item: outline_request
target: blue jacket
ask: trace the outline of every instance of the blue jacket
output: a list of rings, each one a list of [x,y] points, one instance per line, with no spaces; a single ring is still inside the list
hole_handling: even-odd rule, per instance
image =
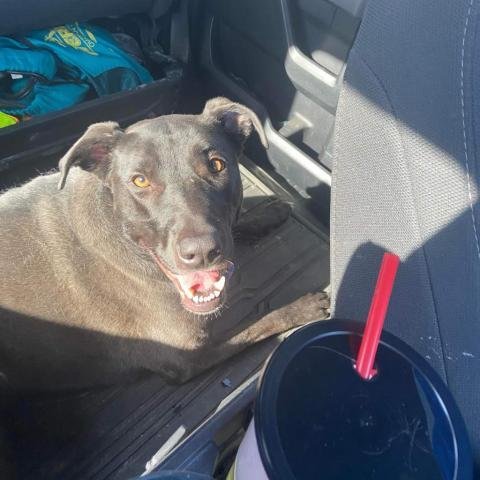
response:
[[[69,107],[83,100],[91,87],[100,96],[134,88],[140,85],[153,81],[150,73],[128,54],[122,50],[108,32],[98,27],[76,23],[48,29],[34,31],[19,40],[7,37],[0,37],[0,72],[9,73],[11,78],[6,88],[6,82],[0,83],[0,109],[8,113],[18,115],[37,115]]]

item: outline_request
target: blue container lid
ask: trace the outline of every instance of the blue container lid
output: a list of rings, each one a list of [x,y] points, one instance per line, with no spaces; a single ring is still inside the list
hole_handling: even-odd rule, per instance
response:
[[[277,480],[350,480],[354,479],[423,480],[472,480],[472,457],[465,425],[453,398],[438,375],[423,358],[402,341],[387,332],[383,332],[375,363],[378,373],[371,381],[363,381],[354,369],[354,360],[360,344],[362,325],[355,322],[328,320],[308,325],[288,337],[276,350],[269,361],[262,378],[255,410],[255,426],[260,455],[269,478]]]

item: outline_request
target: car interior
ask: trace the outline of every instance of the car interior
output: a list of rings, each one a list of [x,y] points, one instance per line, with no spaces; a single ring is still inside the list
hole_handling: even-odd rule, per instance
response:
[[[8,0],[0,1],[0,35],[18,38],[33,30],[82,21],[136,39],[142,58],[154,81],[136,88],[99,97],[91,95],[75,106],[31,118],[0,130],[0,190],[7,189],[56,168],[62,155],[91,123],[112,120],[125,127],[139,120],[172,113],[200,113],[207,99],[222,95],[255,110],[264,126],[269,145],[266,151],[255,134],[248,140],[241,166],[244,195],[242,214],[247,216],[275,197],[292,205],[292,216],[277,230],[236,252],[241,273],[235,277],[230,307],[240,320],[267,313],[306,293],[323,289],[331,294],[331,317],[365,322],[382,254],[390,250],[402,259],[385,329],[407,342],[433,366],[451,391],[466,422],[478,475],[480,471],[480,211],[478,203],[479,165],[476,152],[478,128],[477,39],[480,4],[472,0],[261,0],[118,0],[114,1]],[[3,416],[21,479],[122,480],[164,470],[185,470],[225,479],[252,414],[258,380],[266,359],[282,339],[273,337],[182,385],[173,385],[154,375],[129,384],[60,394],[37,393],[19,397]]]

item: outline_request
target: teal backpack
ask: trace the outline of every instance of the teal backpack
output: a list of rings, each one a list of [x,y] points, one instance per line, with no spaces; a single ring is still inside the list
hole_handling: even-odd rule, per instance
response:
[[[90,25],[75,23],[49,29],[33,31],[25,37],[20,38],[0,37],[0,111],[19,116],[34,116],[66,108],[82,101],[91,88],[99,96],[130,89],[153,81],[151,74],[132,57],[121,49],[111,35],[101,28]]]

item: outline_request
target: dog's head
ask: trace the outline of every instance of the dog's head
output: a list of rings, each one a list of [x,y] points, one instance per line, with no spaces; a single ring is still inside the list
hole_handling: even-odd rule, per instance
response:
[[[242,198],[242,191],[238,160],[245,140],[255,127],[263,144],[267,146],[264,132],[258,117],[246,107],[223,98],[208,101],[201,115],[170,115],[142,121],[123,131],[118,124],[110,122],[92,125],[60,161],[60,190],[64,186],[70,167],[77,166],[97,176],[111,193],[116,224],[121,225],[122,234],[140,248],[148,252],[151,258],[178,289],[183,306],[194,313],[210,313],[222,306],[227,280],[233,267],[231,262],[233,245],[232,228],[239,214]]]

